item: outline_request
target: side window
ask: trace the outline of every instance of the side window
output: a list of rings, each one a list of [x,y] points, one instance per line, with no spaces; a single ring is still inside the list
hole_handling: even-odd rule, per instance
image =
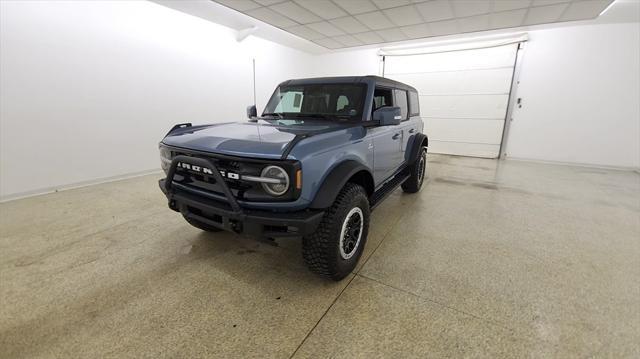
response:
[[[301,106],[302,100],[304,96],[302,92],[289,91],[282,95],[281,100],[277,106],[274,112],[282,112],[299,113],[301,110]]]
[[[409,101],[410,115],[413,116],[419,116],[420,112],[419,103],[419,97],[417,92],[415,92],[411,91],[410,93],[409,91]]]
[[[375,88],[374,93],[374,102],[372,112],[380,108],[386,106],[393,106],[392,93],[391,89]]]
[[[403,120],[409,119],[408,118],[408,110],[407,91],[401,90],[396,90],[398,89],[394,90],[395,96],[395,106],[399,107],[401,111],[401,115]]]

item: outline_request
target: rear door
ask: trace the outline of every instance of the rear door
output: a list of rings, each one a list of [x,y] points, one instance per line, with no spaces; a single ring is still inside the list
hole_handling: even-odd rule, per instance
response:
[[[393,126],[377,126],[369,129],[369,135],[373,137],[374,157],[374,179],[376,186],[382,183],[392,175],[402,162],[402,125],[397,125]],[[394,96],[393,89],[387,88],[376,87],[374,95],[374,107],[372,111],[385,106],[394,106]]]
[[[401,144],[396,161],[399,168],[405,161],[405,153],[407,149],[408,143],[412,135],[419,132],[418,121],[411,119],[409,112],[408,93],[406,90],[396,89],[394,90],[395,106],[400,107],[402,119],[400,125],[402,139]]]

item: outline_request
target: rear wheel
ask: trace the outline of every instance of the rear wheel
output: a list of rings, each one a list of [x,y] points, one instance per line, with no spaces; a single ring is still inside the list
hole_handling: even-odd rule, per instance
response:
[[[310,270],[316,273],[336,280],[340,280],[347,276],[355,267],[362,253],[367,238],[370,212],[368,198],[364,188],[359,185],[347,183],[338,196],[333,204],[325,213],[316,231],[311,235],[303,238],[303,256]]]
[[[217,227],[213,226],[192,218],[186,217],[188,216],[183,215],[184,219],[190,224],[195,227],[204,231],[211,232],[218,232],[223,231],[223,230]]]
[[[425,147],[422,147],[419,155],[417,159],[413,165],[409,169],[410,173],[410,177],[402,184],[402,188],[404,192],[411,193],[415,193],[419,191],[423,183],[426,176],[426,154],[427,152]]]

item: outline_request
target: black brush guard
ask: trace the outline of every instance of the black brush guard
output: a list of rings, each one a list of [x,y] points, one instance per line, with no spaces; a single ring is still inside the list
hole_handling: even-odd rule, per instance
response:
[[[324,211],[311,211],[307,210],[290,212],[277,212],[261,210],[254,210],[241,207],[229,188],[214,162],[207,158],[178,155],[173,158],[166,178],[159,181],[160,188],[167,197],[171,209],[181,212],[184,216],[224,230],[260,237],[280,237],[303,236],[314,232],[323,216]],[[173,181],[178,165],[183,162],[211,169],[211,175],[219,185],[227,201],[220,201],[204,195],[203,191],[191,188]]]

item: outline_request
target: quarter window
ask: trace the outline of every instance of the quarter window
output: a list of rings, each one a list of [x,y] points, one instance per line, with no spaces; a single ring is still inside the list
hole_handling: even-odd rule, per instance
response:
[[[410,115],[413,116],[419,116],[420,112],[419,101],[419,97],[417,92],[411,91],[409,93],[409,99]]]
[[[395,96],[395,106],[399,107],[401,111],[401,115],[403,120],[409,119],[408,118],[408,111],[407,92],[403,90],[394,90]]]

